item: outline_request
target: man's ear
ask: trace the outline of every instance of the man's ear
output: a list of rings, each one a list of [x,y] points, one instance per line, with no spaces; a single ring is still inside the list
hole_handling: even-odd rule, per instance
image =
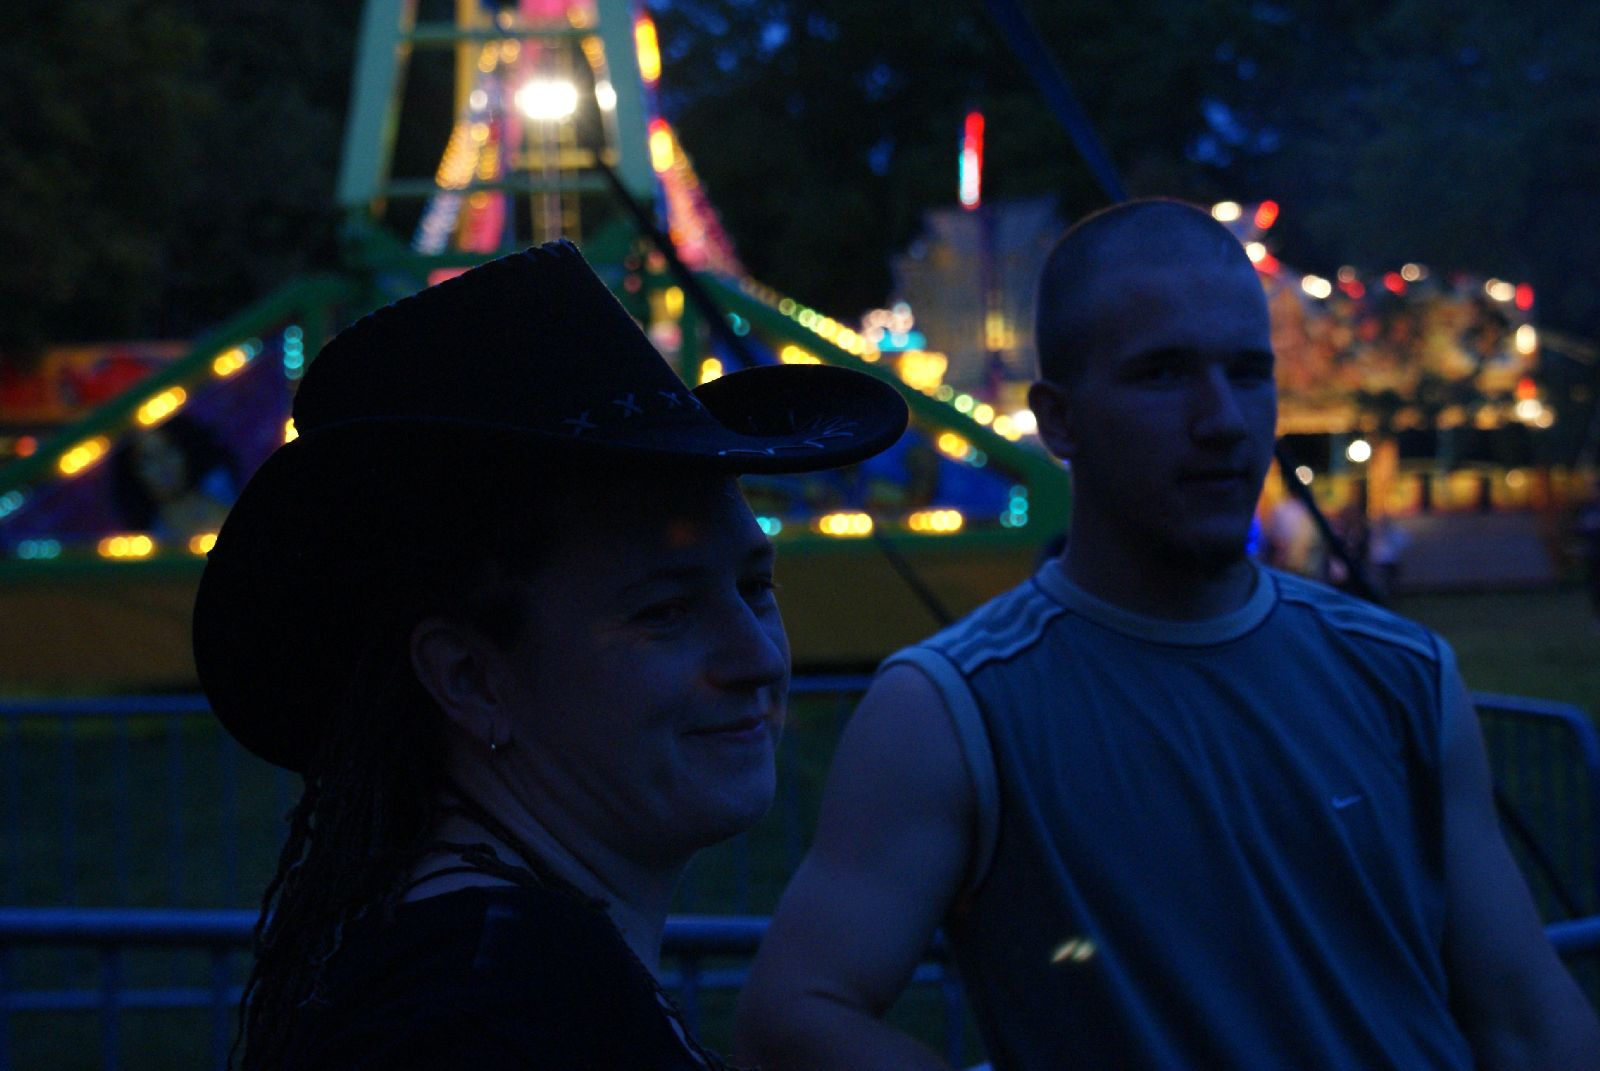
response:
[[[1075,425],[1072,417],[1071,398],[1066,390],[1056,383],[1043,380],[1031,384],[1028,394],[1029,406],[1036,420],[1038,436],[1054,456],[1070,462],[1076,451]]]
[[[481,633],[457,621],[432,616],[416,624],[410,636],[410,660],[415,677],[433,699],[447,719],[486,748],[497,747],[510,741],[510,726],[502,680],[498,671],[497,651]]]

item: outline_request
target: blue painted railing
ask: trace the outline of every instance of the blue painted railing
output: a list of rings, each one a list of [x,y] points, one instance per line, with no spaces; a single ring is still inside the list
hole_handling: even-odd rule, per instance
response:
[[[232,959],[250,948],[257,913],[244,910],[94,909],[88,908],[0,908],[0,1068],[11,1068],[11,1018],[26,1012],[83,1012],[97,1015],[102,1066],[110,1070],[125,1066],[121,1021],[122,1012],[205,1008],[209,1013],[209,1066],[225,1068],[241,986],[232,981]],[[769,920],[759,916],[674,916],[668,919],[663,945],[664,982],[692,1028],[698,1029],[701,1017],[700,995],[707,991],[740,989]],[[12,989],[7,968],[11,950],[31,946],[92,949],[98,956],[100,978],[94,987],[30,991]],[[138,948],[190,949],[206,952],[212,964],[209,986],[129,987],[123,978],[122,961],[126,950]],[[944,968],[942,943],[937,943],[913,977],[913,984],[939,986],[944,1014],[947,1054],[953,1063],[961,1059],[963,1000],[956,977]],[[707,967],[706,961],[739,961],[737,966]]]
[[[179,1012],[204,1017],[208,1066],[224,1066],[255,918],[253,901],[270,866],[282,817],[298,793],[298,779],[249,758],[218,728],[201,696],[168,695],[0,702],[0,778],[5,806],[0,882],[8,906],[0,907],[0,1070],[16,1066],[17,1022],[66,1015],[95,1024],[99,1063],[108,1068],[127,1066],[130,1044],[125,1012]],[[1562,895],[1583,905],[1583,918],[1551,923],[1546,930],[1559,953],[1571,960],[1600,956],[1600,868],[1594,831],[1600,828],[1600,746],[1592,722],[1577,708],[1516,697],[1474,694],[1505,803],[1539,843],[1550,885],[1569,885]],[[698,889],[692,869],[679,910],[734,907],[735,915],[682,914],[669,920],[663,961],[669,986],[692,1024],[702,1018],[702,995],[739,987],[767,922],[753,892],[749,853],[737,842],[726,851],[720,889]],[[835,735],[867,681],[866,677],[797,677],[793,693],[808,700],[811,725],[796,724],[779,754],[781,776],[776,839],[788,871],[798,863],[809,833],[801,795],[802,773],[816,781],[817,748],[806,758],[793,742],[808,732]],[[946,1056],[959,1066],[966,1046],[965,1008],[959,985],[935,948],[915,979],[935,987]],[[201,970],[151,969],[139,959],[164,953],[203,958]],[[40,973],[27,957],[54,953],[80,957],[72,966]],[[48,842],[55,855],[40,855],[39,842]]]

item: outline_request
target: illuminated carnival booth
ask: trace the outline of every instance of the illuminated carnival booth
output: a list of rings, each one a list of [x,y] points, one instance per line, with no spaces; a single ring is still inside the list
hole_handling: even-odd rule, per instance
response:
[[[1044,543],[1064,529],[1068,496],[1061,468],[1024,441],[1028,419],[943,383],[941,357],[905,345],[889,321],[851,327],[747,277],[674,133],[654,105],[661,64],[654,23],[627,0],[457,0],[453,22],[421,23],[406,0],[368,0],[364,13],[337,194],[347,222],[343,272],[295,281],[215,329],[51,436],[31,440],[0,468],[0,614],[14,624],[0,655],[0,687],[12,692],[184,687],[192,684],[188,612],[203,560],[232,495],[273,447],[296,433],[287,416],[295,384],[327,336],[365,311],[487,258],[559,235],[576,237],[603,277],[689,382],[702,382],[748,362],[825,362],[863,370],[899,385],[913,410],[913,429],[889,454],[843,472],[748,481],[747,489],[762,525],[780,547],[786,615],[799,665],[862,668],[1027,575]],[[431,129],[406,91],[408,70],[448,64],[455,97],[450,120]],[[432,138],[439,164],[432,175],[395,175],[396,141]],[[652,219],[664,218],[671,248],[651,242]]]
[[[1535,324],[1535,291],[1530,284],[1407,263],[1371,273],[1344,266],[1331,278],[1298,273],[1276,259],[1267,246],[1280,208],[1270,200],[1256,205],[1217,204],[1212,213],[1238,234],[1269,292],[1280,401],[1279,432],[1294,467],[1288,477],[1309,485],[1328,516],[1399,528],[1413,545],[1409,582],[1419,588],[1552,583],[1560,574],[1563,512],[1585,493],[1599,430],[1593,395],[1593,353],[1576,341],[1541,331]],[[1269,514],[1288,492],[1275,471],[1264,488],[1263,513]]]

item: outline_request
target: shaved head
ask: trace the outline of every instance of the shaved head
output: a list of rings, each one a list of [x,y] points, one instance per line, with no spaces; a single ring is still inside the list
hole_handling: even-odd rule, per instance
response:
[[[1088,216],[1069,229],[1052,250],[1042,274],[1037,297],[1036,340],[1040,379],[1071,387],[1081,370],[1083,353],[1094,348],[1103,300],[1111,289],[1136,283],[1140,275],[1178,266],[1237,267],[1242,271],[1255,271],[1237,238],[1204,210],[1177,200],[1143,199],[1118,204]]]

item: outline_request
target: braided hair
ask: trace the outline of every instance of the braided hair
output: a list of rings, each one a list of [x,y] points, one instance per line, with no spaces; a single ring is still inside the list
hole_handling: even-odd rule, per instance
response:
[[[446,476],[430,517],[410,520],[427,528],[427,539],[407,543],[411,557],[396,563],[413,595],[386,619],[368,623],[368,640],[345,681],[334,688],[317,754],[305,771],[303,794],[288,816],[288,831],[255,928],[255,960],[240,1001],[240,1026],[229,1061],[243,1048],[243,1071],[282,1067],[303,1009],[320,1001],[325,967],[340,947],[344,927],[371,909],[390,916],[405,893],[410,873],[430,849],[445,790],[445,718],[411,669],[409,638],[416,623],[435,613],[454,617],[506,649],[514,642],[525,622],[525,581],[546,550],[551,526],[544,498],[506,495],[460,475],[459,468]],[[417,560],[418,546],[430,548]]]

